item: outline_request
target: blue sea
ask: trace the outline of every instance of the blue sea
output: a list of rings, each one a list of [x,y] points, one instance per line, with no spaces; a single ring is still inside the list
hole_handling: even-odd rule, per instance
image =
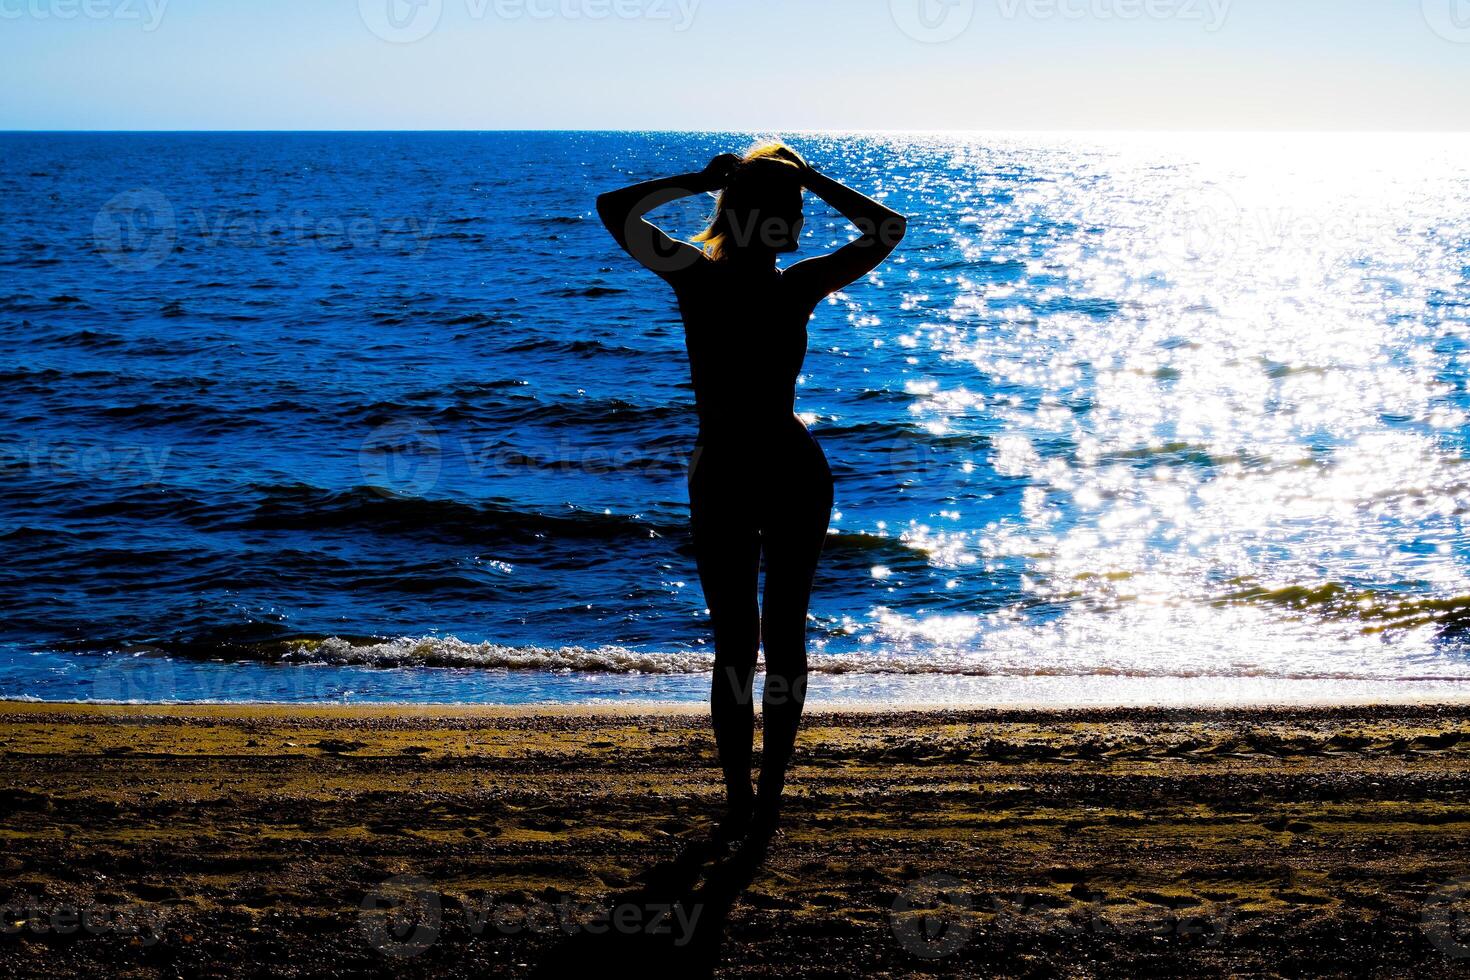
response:
[[[592,210],[601,190],[702,165],[767,133],[336,133],[332,134],[0,134],[0,696],[44,699],[493,702],[695,701],[705,696],[712,638],[688,539],[685,476],[696,425],[680,322],[667,287],[619,252]],[[1470,691],[1470,463],[1470,141],[1463,136],[907,134],[781,134],[817,166],[910,216],[910,235],[885,267],[818,307],[797,404],[833,464],[838,502],[810,613],[814,700],[859,702],[1127,702],[1462,696]],[[811,197],[801,259],[847,240],[838,217]],[[697,232],[713,201],[701,195],[658,216],[676,234]]]

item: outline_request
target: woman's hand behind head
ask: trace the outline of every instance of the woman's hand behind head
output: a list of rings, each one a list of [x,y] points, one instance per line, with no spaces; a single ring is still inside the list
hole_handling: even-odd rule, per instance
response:
[[[726,187],[742,162],[739,156],[729,153],[725,153],[714,157],[701,173],[709,182],[709,190],[721,190]]]

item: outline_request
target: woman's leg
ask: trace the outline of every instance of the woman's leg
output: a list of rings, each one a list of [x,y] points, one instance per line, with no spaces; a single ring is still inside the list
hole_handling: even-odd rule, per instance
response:
[[[796,478],[788,470],[784,485],[777,487],[762,535],[765,566],[765,580],[761,628],[766,664],[766,679],[763,700],[763,750],[758,802],[762,818],[773,827],[804,704],[807,677],[806,622],[814,573],[829,529],[833,498],[832,478],[818,449],[819,466],[805,468],[807,476]]]
[[[752,801],[751,775],[753,724],[752,684],[760,638],[760,612],[758,602],[760,539],[755,523],[744,511],[750,503],[708,468],[694,473],[689,481],[694,551],[715,638],[715,658],[711,694],[711,709],[716,742],[732,816],[748,815]]]

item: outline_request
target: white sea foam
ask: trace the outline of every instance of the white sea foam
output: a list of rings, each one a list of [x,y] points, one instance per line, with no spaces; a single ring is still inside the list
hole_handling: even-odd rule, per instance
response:
[[[467,642],[454,637],[406,637],[363,645],[335,637],[320,641],[292,644],[279,659],[293,663],[384,668],[444,668],[577,673],[685,675],[709,672],[715,664],[713,655],[696,651],[655,652],[617,646],[581,647],[508,646],[487,642]],[[857,654],[812,653],[808,662],[813,674],[931,675],[975,677],[999,677],[1270,678],[1286,680],[1367,680],[1470,681],[1466,674],[1429,672],[1419,677],[1391,676],[1370,671],[1324,668],[1279,670],[1236,663],[1215,665],[1165,663],[1154,666],[1136,662],[1107,665],[1076,663],[1039,664],[1033,656],[979,656],[973,651],[937,651],[923,652],[867,650]]]

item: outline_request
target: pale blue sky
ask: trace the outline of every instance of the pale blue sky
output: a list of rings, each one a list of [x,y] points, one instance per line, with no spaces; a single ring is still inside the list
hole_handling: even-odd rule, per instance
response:
[[[1470,129],[1470,0],[0,0],[0,129],[474,129],[495,128],[844,129]]]

